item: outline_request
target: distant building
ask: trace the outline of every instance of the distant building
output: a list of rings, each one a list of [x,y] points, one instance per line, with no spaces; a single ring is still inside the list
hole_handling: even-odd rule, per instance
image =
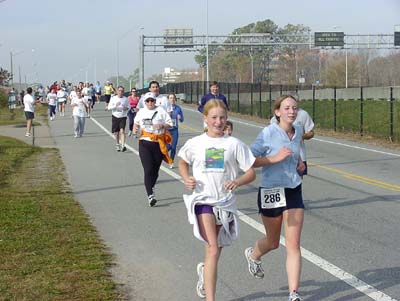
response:
[[[169,83],[173,83],[185,81],[199,80],[199,71],[197,70],[177,70],[173,68],[169,67],[165,67],[162,76],[162,85],[168,84]]]

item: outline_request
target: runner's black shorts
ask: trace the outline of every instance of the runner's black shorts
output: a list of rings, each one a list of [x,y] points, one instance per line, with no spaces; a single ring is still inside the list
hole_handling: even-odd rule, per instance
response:
[[[123,117],[119,118],[112,115],[112,133],[119,132],[121,128],[125,130],[126,125],[126,121],[127,117]]]
[[[259,212],[260,213],[264,216],[269,217],[277,217],[281,215],[282,215],[285,210],[290,209],[299,208],[304,209],[304,205],[302,195],[302,186],[301,184],[296,187],[292,189],[293,188],[285,188],[286,206],[278,208],[268,209],[261,208],[261,189],[264,187],[259,187],[258,192],[257,201]]]
[[[29,111],[24,111],[26,119],[27,120],[34,119],[34,113]]]

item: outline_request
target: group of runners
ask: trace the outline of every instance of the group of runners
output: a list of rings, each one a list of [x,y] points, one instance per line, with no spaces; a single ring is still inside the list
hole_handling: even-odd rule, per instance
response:
[[[304,205],[302,195],[302,178],[307,172],[304,140],[311,139],[314,135],[313,129],[314,124],[307,112],[299,108],[297,98],[291,95],[282,95],[276,99],[274,106],[274,114],[270,125],[266,126],[257,136],[249,148],[240,140],[231,136],[233,124],[227,120],[229,107],[225,97],[219,93],[218,83],[212,82],[210,86],[210,94],[204,96],[199,102],[199,111],[202,112],[205,129],[204,133],[187,141],[179,151],[179,170],[185,185],[193,193],[183,196],[187,210],[189,222],[193,225],[194,236],[204,242],[205,248],[204,262],[197,263],[198,280],[196,288],[198,296],[210,300],[215,300],[217,277],[217,268],[222,248],[229,245],[238,237],[238,222],[235,190],[240,186],[248,184],[256,178],[254,168],[262,168],[261,182],[258,189],[257,204],[266,233],[266,235],[244,250],[249,272],[255,278],[262,279],[264,275],[261,258],[273,250],[279,248],[282,224],[285,228],[286,260],[286,268],[289,292],[288,301],[300,301],[299,289],[301,269],[301,261],[300,240],[304,217]]]
[[[287,251],[286,268],[289,287],[289,301],[300,301],[299,290],[301,266],[300,240],[304,216],[304,205],[302,195],[302,176],[307,173],[305,156],[304,141],[313,137],[313,122],[309,115],[298,107],[298,100],[292,95],[282,95],[275,101],[274,114],[271,124],[263,129],[250,147],[232,135],[233,125],[228,119],[228,102],[223,94],[219,94],[218,82],[210,82],[210,93],[203,96],[199,103],[198,111],[203,115],[204,133],[188,140],[180,149],[177,155],[180,159],[178,165],[184,184],[192,193],[183,195],[189,221],[193,226],[194,236],[205,243],[205,259],[197,265],[198,280],[196,290],[199,297],[215,301],[218,262],[223,247],[231,244],[237,237],[239,227],[235,191],[238,187],[249,183],[255,179],[255,168],[262,168],[262,176],[258,191],[257,204],[267,235],[258,240],[244,251],[249,272],[254,278],[263,279],[264,273],[261,262],[262,256],[279,247],[282,225],[284,225]],[[176,145],[178,136],[173,133],[173,128],[179,121],[183,121],[183,114],[180,107],[169,108],[176,102],[175,95],[171,94],[169,103],[159,93],[159,84],[151,81],[149,91],[137,102],[139,110],[134,120],[133,134],[139,134],[139,154],[144,171],[144,183],[150,207],[156,206],[155,188],[160,167],[163,160],[169,165],[173,162],[175,151],[168,153],[169,146]]]
[[[31,136],[32,122],[34,115],[35,104],[40,103],[47,103],[48,105],[49,120],[52,121],[56,118],[57,112],[60,117],[65,116],[65,108],[67,104],[70,104],[72,108],[72,116],[74,120],[74,134],[75,138],[83,137],[82,136],[84,132],[85,118],[90,117],[91,111],[96,103],[100,102],[100,99],[102,88],[99,82],[95,85],[91,83],[87,82],[86,83],[80,82],[75,86],[62,80],[59,84],[56,80],[53,84],[46,87],[40,85],[34,94],[31,87],[27,89],[27,92],[23,99],[24,109],[27,122],[27,131],[25,136]]]
[[[289,292],[288,301],[300,301],[299,290],[301,266],[300,240],[304,217],[304,205],[302,195],[302,178],[307,172],[304,141],[313,137],[313,121],[307,113],[299,108],[298,99],[290,95],[282,95],[276,99],[274,107],[274,116],[271,121],[257,136],[252,144],[248,146],[232,134],[233,124],[228,120],[229,104],[224,95],[220,94],[217,82],[210,82],[210,93],[205,95],[199,102],[198,110],[203,116],[204,132],[186,141],[177,154],[179,158],[178,168],[185,186],[192,193],[183,195],[189,221],[193,226],[194,237],[204,242],[205,250],[204,260],[197,265],[198,282],[196,286],[197,296],[215,301],[218,263],[223,247],[231,244],[237,238],[239,223],[237,212],[236,189],[255,180],[256,176],[255,169],[262,168],[260,185],[258,189],[257,204],[266,235],[244,250],[249,272],[255,278],[262,279],[264,275],[261,258],[271,251],[279,247],[282,225],[284,226],[287,253],[286,264]],[[157,203],[155,188],[159,174],[160,167],[163,160],[173,169],[179,136],[179,123],[184,121],[183,109],[176,104],[176,95],[172,92],[167,97],[159,94],[159,82],[151,81],[149,87],[149,92],[139,98],[136,93],[136,89],[132,89],[129,97],[124,96],[124,87],[118,86],[114,96],[106,97],[106,110],[112,111],[112,129],[116,142],[116,150],[120,152],[126,151],[125,123],[129,117],[129,136],[133,135],[138,138],[140,160],[144,171],[144,182],[148,205],[153,208]],[[71,101],[75,123],[75,136],[80,137],[83,133],[85,113],[90,106],[89,101],[82,97],[82,90],[77,90]]]

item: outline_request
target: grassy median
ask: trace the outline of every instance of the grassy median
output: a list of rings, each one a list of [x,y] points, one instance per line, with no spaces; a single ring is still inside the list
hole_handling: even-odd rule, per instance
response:
[[[15,109],[12,109],[12,110],[7,107],[1,107],[0,105],[0,126],[3,125],[24,125],[26,124],[26,120],[24,111],[23,107],[19,107]],[[48,108],[47,104],[37,104],[35,110],[35,117],[33,124],[36,126],[41,124],[37,121],[37,119],[41,119],[46,120]]]
[[[66,181],[63,165],[58,150],[32,147],[16,139],[0,136],[0,275],[0,300],[120,300],[124,298],[118,286],[114,283],[108,270],[112,263],[110,256],[79,204],[75,201]]]

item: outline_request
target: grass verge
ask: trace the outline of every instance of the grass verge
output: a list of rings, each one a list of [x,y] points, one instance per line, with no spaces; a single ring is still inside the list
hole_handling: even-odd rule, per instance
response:
[[[11,110],[7,107],[0,107],[0,126],[3,125],[11,125],[26,124],[26,121],[23,107]],[[40,118],[37,119],[43,119],[39,117],[47,117],[47,112],[48,108],[46,104],[37,104],[35,110],[35,116]],[[34,121],[34,125],[40,125],[40,123],[36,121]],[[44,118],[45,121],[47,119],[45,118]]]
[[[58,150],[32,147],[16,139],[0,136],[0,271],[0,299],[5,300],[123,300],[124,296],[112,279],[108,268],[112,265],[111,257],[102,243],[86,215],[69,190],[65,180],[64,169]]]

